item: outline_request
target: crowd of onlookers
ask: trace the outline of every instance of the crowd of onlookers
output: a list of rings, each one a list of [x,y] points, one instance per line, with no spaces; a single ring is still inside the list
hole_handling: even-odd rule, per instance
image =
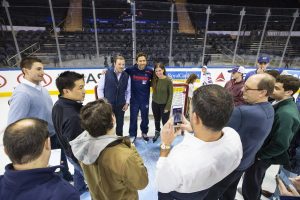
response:
[[[152,87],[152,98],[151,107],[154,118],[155,132],[152,142],[161,138],[160,153],[156,166],[155,181],[158,191],[158,199],[176,199],[235,200],[236,191],[240,192],[245,200],[259,200],[262,194],[272,199],[288,199],[292,196],[299,196],[300,182],[300,152],[300,116],[294,97],[300,86],[300,80],[292,75],[282,74],[275,70],[266,70],[270,61],[268,57],[259,57],[256,70],[246,73],[245,67],[237,66],[228,71],[232,74],[231,79],[222,87],[214,83],[206,65],[201,68],[201,87],[195,88],[194,84],[198,77],[192,73],[186,80],[188,89],[187,114],[172,106],[173,92],[172,79],[168,77],[164,63],[156,63],[153,68],[147,65],[147,54],[138,53],[135,66],[125,68],[125,57],[116,55],[113,66],[103,72],[97,86],[97,99],[84,105],[85,93],[84,75],[71,71],[65,71],[56,78],[56,86],[59,92],[58,100],[54,105],[48,91],[40,85],[44,75],[44,66],[38,58],[29,57],[22,59],[20,66],[25,79],[15,89],[9,101],[8,125],[5,130],[3,138],[4,149],[12,163],[6,166],[4,175],[0,177],[0,199],[79,199],[81,194],[89,191],[93,200],[120,199],[138,199],[138,191],[148,186],[148,173],[143,160],[134,146],[137,136],[139,111],[141,116],[140,128],[142,139],[148,144],[150,91]],[[274,164],[280,165],[280,171],[276,179],[278,187],[274,193],[262,190],[262,183],[267,169]],[[61,148],[61,166],[48,167],[51,150]],[[129,137],[123,137],[124,114],[129,108],[130,114]],[[176,145],[172,145],[175,138],[184,131],[183,141]],[[67,160],[74,166],[74,176],[69,173]],[[237,187],[243,175],[242,189]],[[60,173],[54,172],[60,167]]]

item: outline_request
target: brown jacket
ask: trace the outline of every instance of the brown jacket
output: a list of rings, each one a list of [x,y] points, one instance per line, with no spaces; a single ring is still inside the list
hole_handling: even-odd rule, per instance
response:
[[[138,195],[137,190],[140,190],[146,187],[148,183],[148,177],[147,170],[143,163],[142,159],[136,150],[136,148],[127,141],[123,140],[120,143],[120,140],[114,142],[106,147],[101,153],[97,159],[93,164],[87,165],[81,162],[79,162],[84,172],[85,178],[88,184],[90,193],[93,200],[131,200],[138,199]]]

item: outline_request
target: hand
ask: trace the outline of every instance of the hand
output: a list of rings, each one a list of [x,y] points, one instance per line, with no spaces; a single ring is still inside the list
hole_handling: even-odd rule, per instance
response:
[[[277,176],[276,177],[276,182],[277,180],[279,190],[281,195],[286,196],[300,196],[298,192],[294,189],[292,188],[287,188],[284,184],[282,180]]]
[[[183,122],[180,126],[181,129],[185,131],[185,130],[191,133],[192,131],[193,133],[193,130],[190,123],[185,117],[186,116],[182,115],[182,122]]]
[[[298,191],[300,191],[300,176],[296,176],[298,177],[290,178],[288,179],[290,179],[292,183],[295,187],[297,190]]]
[[[168,113],[170,111],[165,109],[164,112],[164,113]]]
[[[177,135],[174,132],[173,122],[173,118],[170,118],[167,122],[163,127],[161,133],[161,143],[164,143],[166,145],[171,145]]]
[[[264,73],[265,70],[261,68],[258,68],[257,70],[257,74],[261,74]]]
[[[99,74],[104,75],[107,73],[107,69],[105,69]]]
[[[128,108],[129,104],[127,103],[123,106],[122,111],[124,111],[125,112]]]

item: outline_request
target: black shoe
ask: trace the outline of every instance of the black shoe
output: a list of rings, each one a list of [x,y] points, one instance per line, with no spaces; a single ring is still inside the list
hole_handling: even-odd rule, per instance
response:
[[[142,133],[142,137],[145,142],[148,142],[149,141],[149,137],[146,135],[148,134]]]
[[[160,136],[160,132],[159,131],[155,131],[155,135],[152,140],[153,140],[153,143],[155,143],[159,137]]]
[[[273,193],[266,190],[262,190],[261,194],[267,198],[270,198],[273,194]]]

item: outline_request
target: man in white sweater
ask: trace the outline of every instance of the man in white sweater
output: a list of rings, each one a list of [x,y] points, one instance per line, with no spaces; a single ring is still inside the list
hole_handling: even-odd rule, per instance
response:
[[[162,131],[161,140],[161,146],[160,157],[157,163],[156,179],[156,183],[158,187],[159,194],[158,195],[159,199],[202,199],[206,196],[208,187],[209,188],[232,172],[240,163],[242,156],[242,145],[238,133],[233,129],[228,127],[224,127],[230,118],[233,108],[233,100],[231,95],[223,87],[216,85],[208,85],[198,88],[194,93],[190,106],[190,123],[183,116],[183,122],[181,129],[188,131],[185,135],[182,142],[175,146],[171,151],[171,145],[178,132],[174,133],[173,120],[171,119],[167,122]]]

